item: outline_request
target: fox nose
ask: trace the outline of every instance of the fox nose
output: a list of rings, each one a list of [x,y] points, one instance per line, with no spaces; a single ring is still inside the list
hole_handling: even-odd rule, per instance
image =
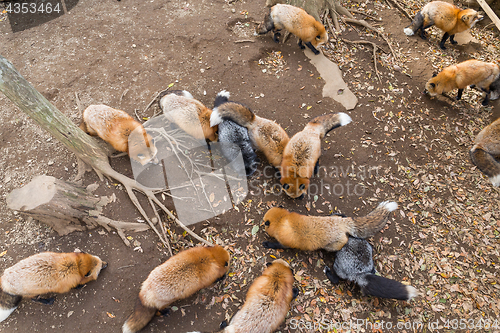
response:
[[[103,269],[107,267],[108,265],[108,263],[103,261],[102,264],[101,270],[102,269]]]

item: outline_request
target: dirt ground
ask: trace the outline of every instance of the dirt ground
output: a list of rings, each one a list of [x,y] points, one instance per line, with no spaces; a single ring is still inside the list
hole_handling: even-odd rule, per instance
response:
[[[80,0],[65,15],[33,28],[14,32],[5,13],[0,14],[0,54],[10,61],[29,82],[77,125],[81,120],[74,93],[78,93],[83,106],[103,103],[147,119],[158,109],[156,105],[142,112],[157,93],[173,83],[173,89],[185,89],[210,108],[218,91],[229,90],[233,99],[249,106],[259,115],[277,121],[291,135],[301,130],[310,118],[330,112],[348,112],[354,122],[333,131],[324,139],[321,165],[331,171],[312,180],[322,190],[298,201],[270,193],[277,179],[258,174],[249,179],[250,194],[237,209],[195,225],[195,232],[224,242],[232,253],[231,274],[222,282],[174,305],[168,317],[156,317],[142,332],[187,332],[192,330],[215,331],[221,321],[231,317],[242,304],[249,285],[262,271],[266,263],[278,257],[291,262],[300,293],[279,331],[312,331],[306,325],[326,320],[339,323],[359,319],[392,322],[392,331],[409,332],[414,329],[394,329],[397,323],[424,323],[427,332],[430,324],[439,321],[440,331],[448,331],[451,319],[500,320],[499,294],[500,228],[499,191],[469,162],[468,151],[476,134],[498,115],[498,100],[486,108],[480,106],[480,93],[466,90],[463,101],[453,102],[446,98],[432,99],[422,93],[424,84],[442,65],[443,59],[462,59],[500,53],[498,43],[487,45],[491,35],[468,44],[448,47],[444,53],[437,48],[440,34],[436,30],[429,41],[403,35],[408,19],[382,1],[349,1],[345,6],[365,10],[383,21],[377,22],[390,37],[399,59],[393,59],[385,43],[359,27],[343,26],[337,38],[373,40],[388,53],[378,55],[381,83],[374,73],[371,49],[335,41],[322,50],[338,63],[349,86],[360,101],[354,110],[346,111],[338,104],[321,96],[324,82],[291,36],[285,44],[274,44],[270,35],[253,37],[253,29],[267,11],[262,1],[183,0],[113,1]],[[0,94],[0,195],[0,272],[23,258],[42,251],[71,251],[79,249],[99,256],[110,264],[95,281],[78,290],[57,296],[54,305],[46,306],[26,300],[0,327],[1,332],[118,332],[131,312],[141,284],[151,270],[169,257],[153,232],[132,233],[133,247],[126,247],[118,235],[98,229],[59,237],[54,231],[5,207],[7,193],[29,182],[36,175],[45,174],[69,181],[76,175],[76,157]],[[324,215],[338,211],[350,216],[364,216],[383,200],[394,200],[400,205],[383,232],[373,238],[376,267],[380,274],[415,286],[421,295],[409,303],[362,296],[356,285],[345,282],[333,287],[321,271],[333,262],[334,256],[327,252],[302,253],[294,250],[265,250],[260,244],[268,238],[260,225],[267,208],[279,204],[303,214]],[[95,173],[87,172],[83,184],[99,183],[96,195],[116,195],[116,202],[106,207],[105,215],[116,220],[131,221],[142,219],[120,186],[108,180],[101,183]],[[165,218],[175,251],[197,244],[172,222]],[[112,167],[128,176],[133,176],[128,158],[111,159]],[[408,9],[414,13],[420,4],[416,2]],[[295,328],[298,320],[303,320],[302,328]],[[263,157],[260,170],[267,165]]]

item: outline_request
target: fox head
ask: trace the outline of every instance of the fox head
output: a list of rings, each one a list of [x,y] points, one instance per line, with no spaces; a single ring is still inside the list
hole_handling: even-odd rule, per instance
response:
[[[461,20],[464,24],[470,28],[472,28],[477,22],[482,20],[484,17],[474,10],[472,9],[464,9],[466,10],[462,10],[459,14],[459,20]]]
[[[439,75],[433,75],[433,76],[426,84],[425,88],[427,93],[431,96],[436,96],[443,93],[443,87],[441,87]]]
[[[205,249],[210,252],[217,263],[221,272],[221,276],[227,273],[227,272],[229,268],[230,258],[229,254],[222,246],[216,245],[212,247],[208,247]]]
[[[289,214],[289,211],[283,208],[274,207],[269,209],[265,215],[263,219],[265,227],[266,232],[272,237],[276,238],[276,236],[281,229],[281,220]]]
[[[80,273],[81,279],[80,284],[82,285],[86,283],[91,281],[96,280],[99,274],[102,269],[107,267],[107,263],[101,260],[99,257],[91,255],[87,253],[82,252],[80,253],[75,253],[77,257],[78,267]]]
[[[142,126],[138,126],[129,136],[128,141],[128,152],[130,157],[141,164],[141,165],[145,165],[151,162],[156,163],[157,148],[156,147],[153,139],[146,131]]]
[[[314,38],[311,42],[312,45],[317,48],[318,47],[328,42],[328,35],[325,28],[321,23],[316,21],[315,24],[315,29],[316,33]]]
[[[291,175],[286,177],[282,177],[280,181],[283,189],[288,196],[295,199],[298,198],[302,198],[307,192],[310,182],[309,178],[303,177],[296,175]]]

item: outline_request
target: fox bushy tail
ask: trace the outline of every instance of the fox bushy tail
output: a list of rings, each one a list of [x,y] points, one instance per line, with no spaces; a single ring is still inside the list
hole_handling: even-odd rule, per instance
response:
[[[392,211],[396,210],[398,206],[396,202],[386,201],[380,203],[377,208],[367,215],[363,217],[356,217],[352,218],[352,222],[351,229],[349,232],[350,235],[359,238],[365,238],[370,237],[382,229],[385,225],[387,221],[389,215]]]
[[[409,300],[417,296],[418,294],[417,290],[413,286],[405,285],[400,282],[380,276],[373,274],[367,274],[358,276],[356,282],[360,287],[362,291],[365,295],[369,295],[377,297],[393,299],[405,300]]]

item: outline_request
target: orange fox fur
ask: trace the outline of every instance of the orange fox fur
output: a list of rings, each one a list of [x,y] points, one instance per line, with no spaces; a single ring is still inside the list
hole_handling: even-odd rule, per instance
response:
[[[227,327],[220,332],[229,333],[243,332],[248,333],[272,333],[278,328],[285,319],[287,313],[290,307],[290,304],[298,291],[293,288],[294,277],[292,272],[288,263],[281,259],[278,259],[273,261],[255,281],[251,285],[247,293],[245,302],[240,310],[234,316]]]
[[[266,231],[270,236],[276,239],[279,243],[264,242],[264,246],[270,248],[293,248],[305,251],[312,251],[320,249],[324,249],[330,251],[338,251],[347,243],[349,235],[360,238],[366,238],[372,236],[383,228],[387,221],[389,214],[397,208],[396,202],[382,202],[378,207],[369,214],[363,217],[353,217],[355,218],[336,216],[307,216],[292,212],[285,209],[276,207],[272,208],[265,214],[264,219]]]
[[[64,293],[76,287],[97,279],[101,269],[108,265],[98,257],[85,253],[64,253],[44,252],[39,254],[33,255],[20,261],[12,267],[6,269],[0,279],[1,294],[0,299],[0,322],[7,318],[10,313],[16,308],[22,297],[33,297],[49,293]]]
[[[337,127],[346,125],[351,122],[351,118],[345,113],[338,113],[336,114],[329,114],[316,117],[307,124],[303,130],[292,137],[284,149],[281,165],[281,183],[286,194],[292,198],[298,198],[307,192],[308,187],[316,165],[321,154],[321,139],[331,130]]]
[[[474,145],[470,151],[470,156],[473,163],[487,176],[488,176],[493,186],[497,187],[500,186],[500,117],[498,119],[483,129],[477,136],[475,140]]]
[[[144,165],[153,160],[157,154],[157,150],[151,137],[146,131],[142,125],[125,112],[105,105],[90,105],[83,113],[83,120],[80,126],[82,130],[91,135],[99,137],[110,144],[116,150],[122,152],[127,152],[130,157]]]
[[[273,166],[278,168],[281,164],[284,149],[289,140],[289,137],[282,127],[273,121],[257,116],[247,107],[239,103],[233,102],[227,102],[215,107],[211,117],[211,126],[219,125],[223,119],[228,119],[248,129],[251,142],[258,150],[262,151],[266,158]]]
[[[419,13],[417,13],[410,26],[404,29],[405,34],[411,36],[421,29],[421,37],[426,40],[425,32],[424,30],[434,25],[445,32],[445,33],[440,43],[440,48],[445,49],[444,44],[449,37],[452,44],[458,43],[454,39],[454,35],[473,27],[476,23],[484,18],[472,9],[462,10],[454,5],[443,1],[433,1],[426,4]]]
[[[143,283],[133,312],[128,318],[123,326],[123,333],[137,332],[147,325],[153,317],[157,310],[163,310],[175,301],[186,298],[200,290],[209,286],[225,275],[228,271],[229,259],[229,253],[219,245],[211,247],[197,247],[182,251],[169,259],[164,263],[154,269]]]
[[[483,102],[483,105],[487,105],[489,101],[490,89],[490,85],[500,77],[500,69],[498,65],[493,63],[488,63],[477,60],[471,59],[458,64],[447,67],[438,74],[430,79],[426,84],[426,89],[431,96],[435,96],[439,94],[445,93],[455,89],[458,89],[457,99],[460,99],[464,88],[470,85],[475,85],[487,93]]]
[[[190,92],[178,90],[176,91],[170,91],[160,99],[160,105],[166,117],[187,133],[197,139],[207,139],[211,141],[216,141],[217,126],[211,127],[210,124],[210,117],[213,111],[191,96]]]
[[[299,38],[299,46],[303,49],[306,47],[301,43],[304,42],[315,54],[319,54],[319,52],[316,48],[328,41],[328,36],[325,27],[312,16],[302,9],[297,7],[285,4],[276,4],[271,8],[269,13],[265,17],[263,22],[259,24],[256,30],[258,34],[264,34],[273,29],[275,42],[278,42],[279,30],[285,29]]]

